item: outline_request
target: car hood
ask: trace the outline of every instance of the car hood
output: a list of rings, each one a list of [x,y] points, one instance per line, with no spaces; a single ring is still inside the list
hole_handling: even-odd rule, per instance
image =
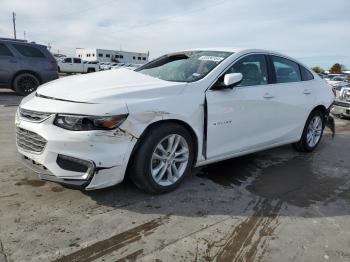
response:
[[[66,77],[50,82],[39,87],[37,91],[37,95],[43,97],[69,101],[99,103],[114,102],[120,99],[125,101],[128,99],[148,99],[168,95],[166,96],[177,94],[181,92],[186,84],[187,83],[170,82],[159,79],[130,70],[126,69],[117,69],[113,70],[100,72],[83,75],[78,75]]]

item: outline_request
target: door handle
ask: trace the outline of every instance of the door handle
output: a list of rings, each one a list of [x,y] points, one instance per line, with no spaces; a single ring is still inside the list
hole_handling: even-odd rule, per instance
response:
[[[303,94],[307,95],[312,94],[310,93],[312,92],[307,89],[306,88],[303,92]]]
[[[264,96],[265,99],[269,99],[274,98],[274,96],[268,93],[265,93]]]

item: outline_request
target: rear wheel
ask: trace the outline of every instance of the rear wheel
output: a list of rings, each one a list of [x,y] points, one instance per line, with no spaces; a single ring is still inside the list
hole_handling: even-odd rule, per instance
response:
[[[28,73],[22,73],[15,77],[15,78],[13,82],[13,89],[19,94],[24,96],[29,94],[36,90],[37,88],[40,84],[40,82],[38,78],[32,74]]]
[[[94,68],[88,68],[87,73],[91,73],[96,71],[95,70]]]
[[[182,182],[185,177],[191,170],[194,155],[192,138],[188,131],[180,125],[173,123],[169,124],[165,124],[152,129],[143,140],[138,150],[134,155],[129,173],[132,180],[140,189],[149,193],[163,193],[168,192],[174,189]]]
[[[325,121],[324,116],[321,112],[316,110],[316,111],[311,112],[311,113],[306,122],[301,139],[297,143],[293,144],[294,148],[298,151],[303,152],[310,152],[314,150],[318,145],[321,140],[323,133],[323,132],[325,125]]]

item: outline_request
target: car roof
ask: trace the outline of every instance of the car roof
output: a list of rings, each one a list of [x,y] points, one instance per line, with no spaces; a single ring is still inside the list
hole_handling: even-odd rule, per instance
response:
[[[278,52],[273,51],[269,50],[254,48],[245,48],[227,47],[207,47],[203,48],[199,48],[187,49],[180,51],[171,52],[174,53],[190,51],[211,51],[228,52],[235,53],[233,54],[240,53],[265,53],[274,54],[286,57],[292,59],[292,58]]]
[[[172,52],[168,54],[173,54],[191,51],[213,51],[226,52],[230,52],[234,55],[238,53],[242,54],[243,55],[251,53],[264,53],[272,55],[280,56],[295,62],[307,68],[309,68],[307,66],[296,59],[282,53],[281,53],[274,51],[262,49],[252,48],[246,48],[226,47],[206,47],[202,48],[198,48],[188,49]]]
[[[37,46],[46,48],[48,46],[40,44],[39,44],[35,42],[28,42],[27,40],[19,39],[3,38],[0,37],[0,42],[4,42],[13,44],[17,44],[28,45]]]

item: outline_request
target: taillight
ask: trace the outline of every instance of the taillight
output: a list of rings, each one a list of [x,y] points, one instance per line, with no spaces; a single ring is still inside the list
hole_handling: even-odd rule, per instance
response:
[[[58,67],[57,62],[54,61],[50,61],[50,68],[55,71],[58,71]]]

